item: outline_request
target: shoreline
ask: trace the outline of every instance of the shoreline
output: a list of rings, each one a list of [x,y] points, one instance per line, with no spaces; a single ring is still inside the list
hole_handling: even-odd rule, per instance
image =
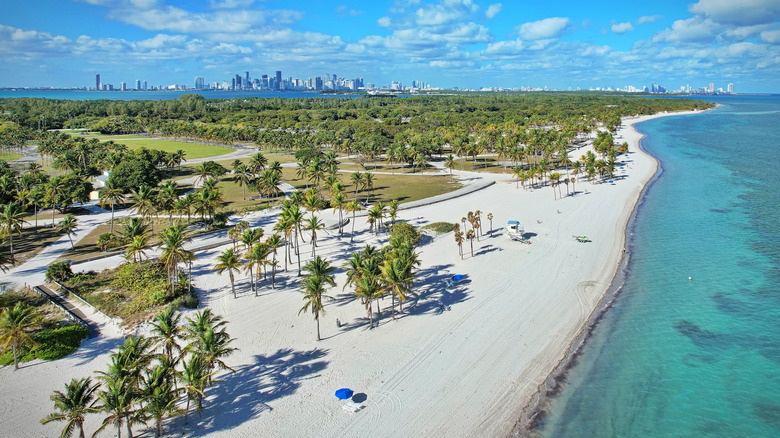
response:
[[[630,156],[619,159],[628,170],[616,170],[615,183],[577,181],[576,195],[550,198],[551,186],[519,188],[513,178],[498,174],[488,176],[497,184],[456,199],[399,211],[399,218],[417,226],[438,221],[456,222],[471,209],[494,214],[489,235],[485,219],[482,239],[464,245],[465,258],[460,256],[451,232],[431,239],[419,248],[421,264],[414,295],[404,305],[404,313],[390,319],[389,298],[383,301],[377,328],[367,329],[366,313],[349,288],[342,289],[347,275],[340,269],[322,322],[322,341],[316,342],[312,315],[298,315],[301,301],[294,263],[288,273],[278,272],[276,290],[262,286],[258,297],[248,290],[246,276],[237,276],[238,299],[232,296],[229,280],[211,270],[219,247],[207,252],[193,264],[201,305],[224,317],[239,350],[225,362],[237,372],[218,375],[224,382],[210,391],[202,418],[186,427],[179,418],[168,421],[165,428],[199,436],[251,437],[260,429],[268,436],[509,436],[525,408],[542,393],[551,370],[559,369],[601,305],[621,263],[627,224],[657,168],[657,160],[640,150],[640,139],[626,136]],[[26,394],[23,399],[0,400],[13,434],[53,435],[56,427],[36,424],[52,408],[48,395],[72,377],[84,377],[104,367],[109,353],[123,336],[117,331],[108,337],[86,340],[75,354],[56,361],[27,363],[18,371],[0,369],[0,385],[11,394]],[[318,241],[317,253],[340,268],[346,255],[367,245],[386,245],[386,235],[371,236],[363,219],[358,221],[355,244],[330,233]],[[353,414],[344,412],[332,391],[345,386],[364,396],[365,409]],[[509,219],[524,222],[533,244],[525,245],[505,238],[502,228]],[[254,225],[271,229],[270,215],[247,218]],[[448,288],[444,280],[455,274],[465,274],[466,282]],[[584,245],[571,238],[572,234],[587,234],[593,241]],[[97,427],[99,416],[88,416],[85,425],[89,431]],[[631,125],[652,117],[685,114],[672,113],[627,120]],[[334,212],[321,212],[325,220],[335,221]],[[586,144],[570,154],[582,154],[591,147]]]
[[[622,234],[623,253],[620,257],[609,285],[578,334],[569,345],[563,358],[551,371],[538,390],[524,406],[521,415],[512,430],[511,437],[527,436],[538,436],[535,429],[543,424],[547,417],[550,404],[562,391],[569,371],[578,365],[578,358],[583,352],[594,331],[610,309],[622,291],[630,268],[632,239],[628,238],[634,228],[639,211],[650,189],[663,173],[662,163],[641,146],[646,135],[638,130],[635,125],[658,118],[672,116],[696,115],[710,110],[705,110],[662,113],[649,116],[640,116],[640,120],[633,120],[623,126],[638,135],[637,144],[638,151],[654,161],[654,171],[644,184],[639,196],[635,199]],[[717,104],[713,109],[721,106]]]

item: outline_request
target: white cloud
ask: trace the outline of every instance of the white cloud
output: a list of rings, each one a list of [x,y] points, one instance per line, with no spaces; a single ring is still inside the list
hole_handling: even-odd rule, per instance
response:
[[[762,41],[772,44],[780,44],[780,29],[776,29],[774,30],[764,31],[760,34]]]
[[[491,19],[501,12],[502,8],[502,4],[501,3],[497,3],[495,4],[491,4],[488,8],[485,13],[485,16],[489,19]]]
[[[392,24],[391,18],[386,16],[382,17],[377,20],[377,25],[381,27],[390,28]]]
[[[723,27],[709,19],[703,19],[699,17],[693,17],[685,20],[678,20],[674,22],[671,29],[667,29],[656,34],[653,38],[653,42],[688,43],[705,43],[710,42]]]
[[[534,22],[523,23],[517,31],[522,39],[529,40],[551,38],[559,36],[569,25],[569,19],[561,17],[553,17]]]
[[[624,22],[622,23],[613,24],[611,27],[612,32],[613,32],[617,34],[621,34],[635,30],[630,22]]]
[[[252,6],[255,2],[255,0],[211,0],[210,3],[211,7],[220,9],[223,8],[227,9],[240,8],[244,8]]]
[[[749,25],[770,23],[776,21],[780,15],[780,3],[776,0],[699,0],[698,3],[692,4],[688,8],[691,13],[705,16],[717,22],[726,24]]]
[[[648,16],[643,16],[636,20],[638,25],[647,23],[651,23],[661,19],[664,17],[661,15],[652,15]]]
[[[743,26],[735,27],[727,29],[723,32],[722,37],[727,40],[737,40],[741,41],[759,34],[763,31],[768,29],[770,25],[754,25],[752,26]]]
[[[359,10],[353,9],[348,8],[346,5],[341,5],[336,8],[336,13],[342,17],[347,16],[359,16],[364,15],[364,12]]]

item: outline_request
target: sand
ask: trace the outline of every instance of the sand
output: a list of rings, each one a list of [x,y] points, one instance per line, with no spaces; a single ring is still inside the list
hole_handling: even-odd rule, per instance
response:
[[[316,341],[316,324],[311,314],[297,314],[303,302],[297,290],[297,268],[279,275],[275,291],[266,282],[257,297],[248,288],[248,277],[239,276],[239,298],[232,297],[227,275],[220,276],[210,270],[221,247],[200,254],[194,269],[202,303],[230,321],[228,328],[239,350],[225,362],[237,372],[221,374],[222,383],[209,390],[202,419],[192,415],[187,427],[180,418],[166,423],[177,435],[227,437],[284,436],[363,436],[507,436],[552,369],[565,359],[572,344],[607,291],[623,254],[625,226],[642,190],[657,170],[657,161],[637,148],[640,136],[631,125],[660,115],[626,119],[617,140],[629,142],[629,156],[620,156],[614,183],[577,181],[576,195],[555,199],[552,188],[522,189],[508,175],[493,175],[496,184],[456,199],[400,211],[399,218],[418,225],[438,221],[458,222],[469,211],[482,210],[485,235],[474,241],[474,257],[467,240],[462,260],[452,234],[426,238],[419,249],[421,264],[413,295],[404,305],[404,314],[391,320],[389,297],[380,302],[382,310],[378,327],[368,330],[365,309],[344,286],[345,275],[340,269],[321,323],[323,341]],[[111,349],[122,340],[109,329],[106,335],[86,341],[77,353],[55,362],[30,362],[14,373],[11,366],[0,369],[0,416],[7,436],[54,436],[60,431],[58,423],[42,426],[37,422],[53,409],[47,396],[73,377],[84,377],[104,368]],[[345,257],[367,244],[385,245],[387,236],[369,236],[365,219],[358,218],[355,244],[331,234],[321,239],[316,253],[341,266]],[[520,220],[531,235],[531,245],[509,240],[502,233],[507,220]],[[365,408],[355,413],[345,411],[333,391],[342,387],[352,388]],[[462,273],[467,280],[449,288],[443,280]],[[87,433],[94,431],[102,418],[94,414],[87,419]],[[272,219],[256,214],[250,221],[271,228]],[[572,235],[587,235],[591,242],[579,244]],[[493,235],[489,235],[488,212],[493,214]],[[310,254],[308,244],[302,253],[304,263]],[[575,160],[589,148],[571,153]],[[334,221],[331,213],[322,213],[327,221]]]

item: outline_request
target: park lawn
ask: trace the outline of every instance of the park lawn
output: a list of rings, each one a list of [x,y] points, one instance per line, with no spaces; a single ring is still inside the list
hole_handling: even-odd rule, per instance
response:
[[[14,160],[25,157],[24,156],[24,155],[12,152],[6,151],[0,151],[0,160],[8,162]]]
[[[143,137],[122,139],[121,136],[106,136],[100,139],[103,141],[113,140],[116,144],[125,144],[129,149],[134,150],[144,147],[148,149],[160,150],[168,153],[183,150],[185,153],[185,159],[191,159],[204,158],[222,155],[234,152],[234,148],[206,144],[185,142],[165,139],[158,139]]]
[[[412,174],[419,173],[422,171],[427,172],[438,171],[436,167],[429,165],[423,170],[418,169],[408,165],[395,163],[391,167],[389,164],[377,163],[366,163],[363,165],[349,162],[338,165],[340,170],[366,172],[389,172],[397,174]]]
[[[479,172],[498,173],[504,173],[504,166],[494,157],[477,157],[475,162],[470,158],[459,158],[454,160],[454,170],[459,170]],[[509,165],[510,160],[506,160],[508,163],[506,169],[506,173],[511,173],[512,166]]]
[[[40,220],[39,216],[39,226],[30,225],[22,227],[22,237],[15,233],[13,240],[15,257],[16,263],[23,263],[36,255],[47,246],[53,243],[65,235],[58,232],[56,228],[51,228],[50,224]]]

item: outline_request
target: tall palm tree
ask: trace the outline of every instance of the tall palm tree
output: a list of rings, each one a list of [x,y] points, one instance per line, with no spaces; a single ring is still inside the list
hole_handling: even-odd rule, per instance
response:
[[[120,237],[123,241],[128,242],[132,241],[135,236],[146,235],[148,229],[148,225],[143,222],[143,219],[135,217],[131,217],[127,223],[123,224],[120,233]]]
[[[360,188],[363,186],[364,176],[361,172],[357,171],[351,174],[350,178],[352,183],[355,187],[355,202],[357,202],[357,199]]]
[[[364,174],[363,181],[363,185],[367,190],[366,203],[368,203],[372,191],[374,187],[374,182],[375,182],[373,173],[367,172]]]
[[[181,348],[177,341],[182,335],[183,331],[180,323],[181,315],[171,308],[164,311],[157,315],[155,320],[150,323],[152,335],[150,338],[157,346],[161,348],[163,352],[170,362],[174,362],[174,355],[176,351],[180,352]]]
[[[246,200],[246,188],[254,178],[254,174],[241,163],[234,171],[234,181],[242,188],[243,200]]]
[[[184,235],[184,226],[171,226],[162,230],[160,234],[162,252],[160,258],[167,269],[171,286],[171,296],[175,296],[175,284],[178,277],[178,264],[186,258],[189,251],[184,249],[184,245],[193,239]]]
[[[180,379],[183,384],[183,388],[187,395],[187,403],[185,411],[185,423],[186,425],[191,402],[194,402],[196,410],[200,416],[203,405],[203,399],[205,396],[205,390],[209,383],[210,378],[213,373],[209,373],[207,365],[203,357],[197,354],[192,354],[189,359],[184,361],[182,370],[180,374]]]
[[[75,235],[75,231],[77,227],[77,219],[71,214],[67,214],[59,224],[58,227],[58,231],[68,235],[72,248],[74,248],[74,244],[72,238],[73,235]]]
[[[142,412],[144,416],[154,420],[155,424],[155,436],[159,437],[163,436],[163,428],[162,424],[164,418],[177,416],[183,414],[183,410],[177,408],[177,404],[180,392],[184,390],[175,388],[170,375],[175,371],[164,365],[158,365],[147,371],[142,390],[142,395],[144,402]]]
[[[352,230],[350,238],[350,243],[353,242],[354,236],[355,218],[356,212],[363,209],[357,202],[358,201],[353,200],[346,204],[345,211],[348,213],[352,213]]]
[[[466,231],[465,237],[469,240],[471,247],[471,256],[474,257],[473,248],[473,241],[475,237],[475,233],[473,229],[470,229]]]
[[[169,226],[173,226],[173,219],[172,221],[173,214],[176,208],[176,203],[178,199],[178,187],[175,181],[168,180],[160,185],[159,192],[156,198],[158,210],[164,211],[169,213]]]
[[[99,412],[99,409],[95,407],[96,400],[95,393],[100,384],[93,385],[90,377],[79,379],[73,379],[65,385],[65,392],[58,391],[54,391],[49,398],[54,402],[55,412],[50,414],[40,421],[43,425],[53,421],[65,421],[66,423],[60,435],[61,438],[69,438],[72,434],[74,429],[78,429],[80,438],[85,438],[83,426],[85,415],[91,413]]]
[[[276,268],[278,264],[276,259],[277,253],[278,248],[283,244],[283,240],[279,234],[273,234],[267,238],[265,244],[268,248],[269,252],[273,254],[272,259],[270,265],[272,269],[271,282],[272,280],[272,288],[275,288],[275,278]]]
[[[136,190],[131,190],[131,193],[134,199],[132,208],[143,218],[148,218],[148,220],[151,225],[152,233],[154,232],[152,220],[152,215],[155,209],[155,200],[152,192],[152,188],[146,185],[142,185]]]
[[[124,200],[124,195],[121,189],[112,187],[110,184],[106,184],[105,188],[100,194],[100,204],[101,208],[105,208],[106,203],[110,204],[112,214],[110,224],[110,233],[113,233],[114,216],[115,204],[116,204]]]
[[[135,408],[140,395],[138,390],[131,382],[131,377],[115,377],[111,376],[106,378],[103,383],[103,389],[98,391],[97,395],[101,403],[100,408],[106,415],[100,427],[94,432],[93,437],[110,425],[116,427],[118,438],[121,438],[121,434],[122,426],[126,426],[128,437],[133,438],[132,426],[140,423],[144,423],[140,410]]]
[[[448,154],[445,159],[444,166],[445,168],[449,169],[450,179],[451,182],[452,180],[452,171],[455,166],[455,160],[452,154]]]
[[[323,302],[323,298],[331,298],[324,294],[327,282],[324,278],[314,275],[310,275],[304,279],[301,285],[300,292],[303,293],[304,305],[297,314],[311,310],[317,325],[317,341],[321,340],[319,316],[325,313]]]
[[[30,336],[29,332],[37,328],[39,318],[32,308],[19,301],[12,307],[8,307],[0,312],[0,345],[2,345],[2,352],[6,351],[10,348],[13,353],[15,370],[18,370],[18,356],[19,348],[24,344],[38,345]]]
[[[234,272],[238,272],[241,265],[242,264],[238,255],[231,247],[222,252],[217,258],[218,263],[213,269],[217,271],[220,276],[224,271],[228,271],[229,276],[231,283],[231,288],[235,298],[237,298],[235,287],[235,281]]]
[[[334,191],[331,201],[331,205],[333,208],[334,212],[337,210],[339,214],[339,224],[338,222],[339,230],[339,237],[343,236],[343,210],[347,203],[346,197],[343,191]]]
[[[392,301],[392,316],[395,320],[395,297],[397,296],[402,310],[402,304],[406,297],[411,291],[410,285],[411,281],[411,271],[402,257],[395,257],[390,259],[385,259],[381,267],[382,277],[382,283],[385,290],[391,293]]]
[[[255,174],[259,174],[261,170],[265,169],[268,162],[265,156],[260,152],[258,152],[251,156],[248,162],[248,168],[251,172]]]
[[[318,235],[317,236],[318,231],[324,231],[326,225],[317,217],[313,216],[306,221],[305,220],[304,230],[310,232],[311,234],[312,258],[316,256],[316,243]]]
[[[257,243],[248,250],[244,257],[247,262],[244,266],[245,270],[250,273],[250,284],[257,297],[257,286],[253,276],[256,271],[257,277],[257,283],[259,283],[261,272],[263,268],[266,264],[271,263],[266,259],[269,252],[268,246],[264,243]]]
[[[383,291],[378,276],[364,271],[354,284],[356,297],[360,299],[364,302],[371,329],[374,328],[374,324],[372,304],[374,299]]]
[[[16,233],[20,236],[22,235],[22,224],[27,223],[24,219],[26,214],[17,202],[11,202],[0,209],[0,236],[9,238],[9,244],[11,259],[14,260],[13,234]]]

